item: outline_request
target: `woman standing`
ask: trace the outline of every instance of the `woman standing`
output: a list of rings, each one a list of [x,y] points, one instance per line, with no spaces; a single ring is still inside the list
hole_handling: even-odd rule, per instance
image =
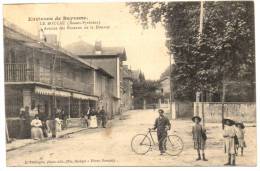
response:
[[[42,130],[41,126],[42,128],[42,124],[41,120],[40,120],[38,115],[35,115],[35,117],[31,122],[31,138],[35,140],[43,139],[43,134]]]
[[[201,160],[201,157],[200,150],[202,154],[202,160],[204,161],[208,161],[205,157],[204,148],[205,150],[206,137],[207,139],[206,135],[206,131],[202,126],[200,123],[201,122],[201,118],[198,116],[194,116],[192,119],[192,120],[195,124],[192,128],[192,132],[194,144],[194,149],[198,150],[197,151],[198,157],[196,160]]]
[[[89,128],[97,128],[97,116],[96,118],[97,112],[96,113],[95,109],[92,108],[90,114],[90,124]]]
[[[223,137],[225,138],[225,153],[229,154],[228,155],[228,162],[225,164],[223,165],[231,165],[235,166],[235,152],[236,154],[235,145],[235,141],[236,131],[233,125],[236,123],[232,120],[227,118],[223,120],[225,126],[224,129]]]

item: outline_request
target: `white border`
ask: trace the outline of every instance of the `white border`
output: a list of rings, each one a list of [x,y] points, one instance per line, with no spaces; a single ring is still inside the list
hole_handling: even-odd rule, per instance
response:
[[[4,102],[4,83],[3,50],[3,19],[2,21],[3,15],[3,6],[1,5],[0,11],[1,15],[0,26],[0,33],[1,37],[0,46],[0,55],[1,53],[0,66],[0,96],[2,99],[0,102],[0,131],[0,146],[0,170],[22,170],[26,171],[31,170],[44,170],[48,169],[62,170],[64,171],[73,169],[82,170],[86,171],[90,169],[93,170],[98,170],[102,169],[115,170],[147,170],[151,171],[164,169],[162,170],[190,170],[194,171],[199,170],[201,171],[211,169],[212,171],[222,169],[228,170],[235,169],[238,171],[243,171],[244,169],[251,170],[255,170],[255,171],[260,169],[260,164],[259,155],[260,149],[258,145],[257,152],[257,159],[258,167],[235,167],[237,168],[232,167],[226,168],[228,167],[173,167],[161,168],[154,167],[156,168],[146,167],[132,167],[128,168],[122,167],[110,167],[106,168],[96,167],[79,167],[75,168],[67,167],[58,168],[52,167],[44,168],[46,167],[36,167],[38,168],[32,167],[6,167],[5,148],[5,122],[4,113],[5,109]],[[18,3],[60,3],[69,2],[73,3],[96,2],[127,2],[123,0],[78,0],[74,1],[70,0],[29,0],[25,0],[21,1],[17,0],[2,0],[1,4]],[[260,1],[255,1],[255,26],[256,34],[255,32],[256,40],[256,75],[257,73],[256,81],[258,84],[259,80],[258,76],[260,68],[259,65],[259,61],[257,57],[259,53],[260,46],[259,45],[259,31],[260,29],[258,20],[256,20],[260,18]],[[257,83],[256,87],[257,99],[256,105],[257,103],[257,111],[259,108],[259,86]],[[259,126],[257,126],[257,142],[260,142],[259,139]],[[257,117],[257,125],[259,125],[259,117]],[[138,1],[136,0],[127,0],[130,1]],[[148,1],[146,0],[137,0],[140,1]],[[182,1],[178,0],[176,1]],[[192,0],[195,1],[197,0]],[[258,111],[257,114],[258,116]]]

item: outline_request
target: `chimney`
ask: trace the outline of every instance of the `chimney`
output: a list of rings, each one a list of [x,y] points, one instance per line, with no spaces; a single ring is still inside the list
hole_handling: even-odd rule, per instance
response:
[[[95,53],[96,55],[100,55],[102,52],[102,42],[100,41],[96,41],[95,44]]]
[[[46,42],[53,45],[57,46],[58,44],[57,35],[55,34],[45,34],[45,42]]]
[[[40,40],[46,42],[46,39],[45,34],[43,30],[44,29],[40,29],[38,32]]]

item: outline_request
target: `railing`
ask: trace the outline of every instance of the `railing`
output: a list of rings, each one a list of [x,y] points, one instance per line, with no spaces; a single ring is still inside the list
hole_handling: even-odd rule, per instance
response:
[[[27,64],[23,63],[19,63],[11,64],[7,63],[9,64],[5,64],[5,82],[39,82],[52,85],[52,81],[51,72],[37,72],[32,68],[27,67]],[[61,86],[63,85],[62,74],[58,72],[55,73],[55,77],[54,84],[57,86]]]
[[[60,72],[55,72],[55,78],[53,82],[52,81],[52,75],[51,71],[47,71],[43,72],[39,71],[37,71],[36,67],[35,69],[28,67],[27,64],[23,63],[17,63],[13,64],[7,63],[5,65],[5,82],[38,82],[50,85],[53,85],[62,87],[76,90],[84,92],[88,94],[93,94],[93,84],[79,81],[76,82],[70,79],[65,76]]]
[[[22,63],[18,63],[20,64],[5,64],[5,81],[8,82],[18,82],[25,81],[29,79],[27,76],[28,75],[27,73],[28,69],[27,71],[27,65]]]

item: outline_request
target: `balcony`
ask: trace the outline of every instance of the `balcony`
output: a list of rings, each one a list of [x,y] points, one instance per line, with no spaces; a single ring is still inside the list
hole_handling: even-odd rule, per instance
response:
[[[7,63],[9,64],[5,64],[5,82],[9,82],[7,83],[14,82],[18,83],[20,82],[24,83],[31,82],[36,82],[52,85],[52,81],[51,72],[37,72],[33,69],[28,68],[26,63],[19,63],[11,64]],[[55,74],[54,85],[57,86],[63,86],[62,74],[60,72],[56,72]]]
[[[55,72],[55,78],[52,84],[52,75],[51,71],[41,72],[40,73],[39,68],[35,67],[35,69],[31,68],[29,68],[27,64],[23,63],[17,63],[13,64],[7,63],[5,65],[5,82],[8,83],[40,83],[49,85],[55,85],[55,86],[64,88],[78,91],[83,92],[90,95],[93,95],[93,88],[94,84],[90,82],[86,82],[89,80],[81,80],[81,81],[69,78],[69,77],[61,72]]]

